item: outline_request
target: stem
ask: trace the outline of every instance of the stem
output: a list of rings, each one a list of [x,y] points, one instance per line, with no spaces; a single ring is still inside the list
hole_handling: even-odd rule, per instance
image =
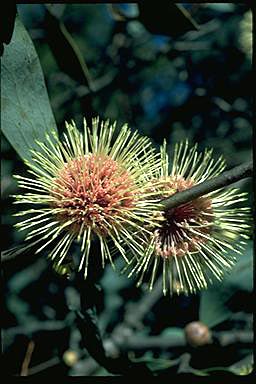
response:
[[[136,351],[159,350],[166,351],[175,348],[183,348],[187,346],[186,342],[185,335],[168,335],[146,336],[142,336],[136,333],[128,337],[115,345],[123,351]],[[253,332],[250,330],[238,330],[236,331],[232,330],[230,331],[225,331],[213,332],[214,337],[219,343],[221,347],[239,343],[240,344],[253,344]]]
[[[38,373],[52,367],[57,365],[61,363],[61,360],[59,356],[56,356],[52,358],[35,366],[31,367],[28,371],[28,376],[30,376]]]
[[[28,345],[26,353],[24,360],[22,364],[21,372],[20,376],[27,376],[28,374],[29,365],[31,360],[32,354],[34,350],[35,346],[35,344],[33,340],[31,340]]]
[[[89,70],[81,52],[78,45],[75,40],[69,32],[63,22],[59,20],[59,19],[53,11],[51,7],[46,5],[46,9],[45,28],[47,40],[50,48],[53,52],[55,58],[59,67],[77,81],[81,82],[87,86],[90,92],[93,91],[93,82]],[[65,52],[65,60],[63,60],[62,52]]]
[[[102,366],[111,373],[125,375],[133,375],[135,374],[144,375],[145,377],[152,376],[150,369],[143,363],[137,363],[133,362],[126,356],[118,356],[115,358],[107,355],[98,325],[97,311],[96,305],[100,291],[96,284],[99,279],[99,274],[102,269],[99,254],[100,253],[99,242],[95,242],[94,247],[91,248],[90,257],[94,258],[94,265],[89,263],[89,270],[87,279],[85,281],[82,272],[76,273],[74,282],[78,288],[80,295],[80,311],[76,311],[78,328],[81,334],[83,347],[87,350],[91,357],[92,357],[96,360],[98,364]]]
[[[252,176],[253,166],[252,161],[249,161],[224,172],[220,175],[211,179],[207,180],[181,192],[177,193],[170,197],[162,200],[160,203],[164,205],[165,209],[170,209],[186,203],[199,197],[229,185],[238,181],[245,178]]]
[[[69,327],[73,322],[75,318],[75,314],[71,312],[66,316],[67,317],[63,320],[55,320],[57,321],[52,320],[40,321],[36,321],[22,325],[13,327],[3,330],[3,334],[5,338],[14,337],[21,334],[32,334],[38,332],[47,331],[45,332],[59,331],[64,330],[64,329]]]
[[[155,284],[153,290],[144,297],[144,295],[142,298],[139,302],[134,304],[134,305],[129,307],[125,314],[124,321],[124,326],[127,327],[127,326],[133,328],[140,328],[142,324],[142,322],[146,314],[148,314],[151,309],[158,301],[162,295],[162,278],[159,278]]]
[[[215,335],[219,341],[220,345],[224,347],[224,346],[228,346],[228,345],[237,343],[246,344],[252,344],[253,342],[253,333],[250,331],[239,330],[230,332],[226,331],[223,331],[219,332]]]

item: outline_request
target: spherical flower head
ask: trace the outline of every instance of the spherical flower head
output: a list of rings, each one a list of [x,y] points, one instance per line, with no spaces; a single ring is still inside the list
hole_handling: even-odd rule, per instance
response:
[[[144,238],[145,248],[145,254],[137,260],[133,258],[131,263],[132,267],[128,277],[134,274],[140,274],[138,285],[142,283],[145,275],[149,275],[149,288],[152,289],[157,273],[158,265],[162,264],[163,291],[165,295],[169,287],[170,292],[183,293],[193,293],[206,287],[216,279],[222,280],[226,271],[230,271],[236,260],[235,253],[240,253],[244,243],[243,239],[247,239],[249,211],[248,207],[232,207],[238,202],[246,200],[245,193],[239,193],[238,189],[221,189],[204,195],[174,208],[164,209],[160,212],[161,224],[158,228],[152,228],[151,235]],[[161,148],[161,166],[159,170],[156,189],[161,193],[156,199],[164,199],[204,181],[219,175],[225,168],[225,162],[221,157],[215,161],[212,157],[212,150],[206,149],[204,153],[198,153],[196,145],[190,148],[187,141],[175,146],[171,172],[169,172],[169,162],[166,150],[166,142]]]
[[[85,228],[93,228],[94,232],[101,236],[108,235],[109,227],[105,225],[115,225],[115,218],[117,211],[122,217],[126,210],[135,207],[135,199],[132,194],[132,190],[135,186],[133,180],[130,175],[121,164],[105,155],[97,154],[85,155],[72,160],[63,167],[55,179],[51,195],[56,198],[52,206],[61,209],[57,216],[59,221],[65,223],[70,219],[74,220],[69,229],[78,235]]]
[[[52,247],[49,256],[57,267],[66,262],[69,257],[68,253],[73,242],[78,241],[81,246],[81,257],[79,270],[83,269],[86,278],[90,251],[92,241],[98,236],[100,246],[103,266],[107,258],[113,265],[113,255],[118,251],[123,257],[127,263],[126,250],[137,255],[142,255],[143,248],[139,241],[142,232],[147,232],[146,226],[156,225],[152,219],[152,211],[157,208],[156,201],[152,198],[157,192],[149,192],[152,177],[156,175],[160,160],[148,138],[140,136],[137,132],[133,132],[124,124],[114,141],[115,125],[110,125],[108,121],[99,123],[99,119],[94,119],[90,129],[84,120],[84,130],[83,134],[79,132],[74,123],[66,125],[63,142],[55,135],[46,137],[45,143],[38,142],[38,151],[33,150],[33,162],[27,163],[34,178],[28,178],[17,176],[19,187],[33,192],[15,196],[17,203],[25,203],[34,207],[16,214],[20,216],[31,215],[31,217],[15,225],[21,230],[29,230],[26,240],[35,240],[28,245],[41,244],[35,253],[40,252],[47,246]]]
[[[189,227],[188,221],[191,223],[199,222],[198,229],[201,235],[210,233],[210,227],[212,215],[211,199],[206,197],[200,197],[178,207],[167,209],[162,213],[164,219],[160,228],[155,230],[154,234],[155,242],[155,250],[156,254],[165,258],[176,256],[180,257],[184,255],[188,252],[196,252],[198,243],[205,242],[205,238],[199,235],[191,235],[191,242],[185,237],[185,233],[189,234]],[[196,183],[190,179],[186,180],[183,176],[167,176],[164,185],[164,189],[169,191],[168,197],[169,197],[176,193],[192,187]]]

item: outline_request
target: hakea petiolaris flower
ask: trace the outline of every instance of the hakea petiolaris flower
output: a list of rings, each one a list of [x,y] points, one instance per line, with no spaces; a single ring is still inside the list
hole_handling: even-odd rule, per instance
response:
[[[66,262],[69,250],[74,240],[81,244],[81,257],[79,270],[83,270],[86,278],[91,244],[93,239],[98,237],[99,241],[103,266],[107,258],[113,265],[112,257],[116,248],[128,263],[126,255],[126,249],[130,249],[137,257],[143,253],[143,248],[139,240],[142,231],[146,232],[148,226],[154,225],[152,218],[152,211],[157,208],[156,200],[151,197],[157,192],[150,191],[151,179],[159,166],[160,158],[152,146],[149,138],[140,136],[137,132],[132,132],[125,124],[117,135],[115,124],[111,125],[107,122],[100,123],[98,119],[93,119],[92,128],[88,127],[84,120],[84,134],[79,132],[74,123],[66,125],[66,131],[63,142],[55,134],[51,137],[47,136],[45,143],[37,142],[39,149],[32,151],[33,157],[33,162],[26,162],[34,178],[16,176],[20,188],[31,191],[27,193],[15,196],[16,202],[29,205],[34,207],[15,214],[19,216],[30,215],[27,219],[15,225],[19,230],[30,230],[25,240],[30,241],[30,245],[39,244],[36,253],[51,245],[49,256],[54,262],[57,267]]]
[[[162,265],[163,292],[165,295],[167,291],[179,293],[193,293],[208,286],[216,278],[221,281],[225,273],[231,269],[236,260],[235,253],[239,253],[243,249],[244,239],[248,238],[246,234],[249,227],[247,223],[249,208],[245,207],[233,207],[236,203],[246,200],[246,193],[240,193],[237,188],[221,189],[207,194],[174,208],[168,209],[162,208],[161,214],[162,220],[160,227],[152,228],[150,237],[147,233],[143,241],[145,245],[145,253],[137,259],[133,257],[129,266],[125,268],[126,272],[131,267],[128,277],[136,274],[140,276],[138,286],[142,283],[147,274],[149,282],[149,289],[152,289],[156,277],[159,264]],[[215,161],[212,157],[212,150],[206,149],[204,153],[198,153],[196,145],[190,148],[187,141],[176,145],[171,169],[169,173],[169,162],[166,150],[166,142],[161,148],[161,166],[158,173],[158,184],[157,189],[162,192],[157,199],[161,200],[171,196],[176,193],[187,189],[210,178],[217,176],[225,169],[225,161],[221,158]]]

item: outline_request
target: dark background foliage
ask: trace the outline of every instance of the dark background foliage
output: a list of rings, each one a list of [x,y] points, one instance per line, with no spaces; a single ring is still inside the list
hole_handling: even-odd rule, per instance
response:
[[[250,19],[251,11],[247,5],[230,3],[214,4],[185,4],[188,15],[173,7],[141,5],[133,4],[64,4],[52,7],[41,4],[18,4],[18,13],[33,41],[41,63],[51,104],[59,131],[63,129],[65,120],[73,119],[81,127],[83,115],[88,119],[95,116],[117,120],[119,126],[127,122],[131,128],[151,137],[158,147],[166,137],[171,152],[175,143],[188,137],[191,143],[198,142],[200,148],[213,147],[216,158],[223,153],[229,168],[249,159],[252,151],[252,70]],[[4,285],[3,349],[6,373],[20,375],[29,347],[33,349],[28,374],[49,375],[110,375],[107,371],[94,361],[83,347],[81,336],[70,314],[70,307],[77,309],[79,288],[54,271],[44,255],[36,259],[30,254],[8,263],[3,269]],[[125,351],[131,359],[142,359],[156,373],[163,376],[182,371],[184,356],[190,356],[190,365],[185,365],[184,371],[194,370],[198,374],[207,368],[222,367],[228,371],[245,372],[251,361],[251,342],[235,342],[225,345],[213,344],[202,349],[191,349],[184,341],[184,327],[193,320],[203,319],[216,333],[225,331],[232,335],[251,332],[252,293],[252,241],[250,241],[236,273],[219,288],[207,291],[204,295],[156,297],[136,325],[136,335],[146,338],[157,336],[170,337],[170,346],[164,347],[136,346]],[[123,326],[118,334],[118,325],[126,322],[148,295],[144,287],[137,289],[133,280],[117,275],[108,266],[98,278],[102,289],[96,296],[100,325],[110,355],[118,354],[110,340],[111,333],[125,345],[130,328]],[[11,175],[25,173],[24,164],[6,139],[2,136],[2,227],[1,232],[2,248],[6,249],[21,243],[24,236],[13,229],[15,208],[11,195],[17,192],[17,186]],[[252,205],[251,184],[247,179],[236,184],[249,193],[249,204]],[[10,42],[6,36],[4,42]]]

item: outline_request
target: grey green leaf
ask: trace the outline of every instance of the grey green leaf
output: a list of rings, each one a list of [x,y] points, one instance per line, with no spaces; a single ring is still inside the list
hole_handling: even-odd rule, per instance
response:
[[[231,273],[221,283],[215,284],[201,294],[199,316],[201,321],[210,327],[213,327],[228,319],[232,315],[232,311],[228,304],[234,294],[238,291],[245,291],[250,292],[253,288],[253,255],[252,248],[253,246],[252,241],[249,241],[242,255],[238,256],[238,260]]]
[[[53,131],[57,132],[57,128],[49,100],[39,59],[31,39],[18,16],[16,18],[14,31],[11,42],[5,48],[1,63],[2,79],[2,90],[1,95],[2,113],[1,124],[3,133],[22,159],[31,160],[31,155],[29,148],[37,149],[36,140],[44,141],[45,134]]]

